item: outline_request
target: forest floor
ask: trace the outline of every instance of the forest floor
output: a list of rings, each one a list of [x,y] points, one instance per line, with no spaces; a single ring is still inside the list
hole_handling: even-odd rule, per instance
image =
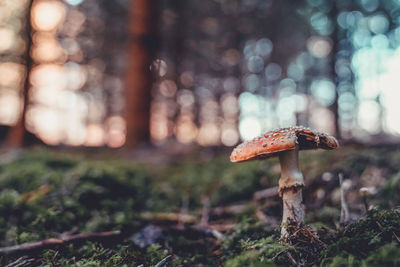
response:
[[[183,157],[171,157],[167,161],[148,154],[139,160],[125,159],[110,154],[63,152],[37,148],[0,154],[0,266],[259,266],[400,266],[400,149],[387,146],[369,148],[358,145],[348,145],[334,151],[303,151],[300,156],[300,164],[307,181],[303,192],[306,214],[305,227],[290,226],[292,237],[288,242],[281,241],[279,227],[282,210],[282,205],[276,189],[280,169],[277,159],[231,164],[227,152],[211,153],[199,151]],[[339,224],[341,206],[341,188],[345,193],[345,201],[349,209],[349,223]],[[344,182],[339,186],[339,176],[343,176]]]

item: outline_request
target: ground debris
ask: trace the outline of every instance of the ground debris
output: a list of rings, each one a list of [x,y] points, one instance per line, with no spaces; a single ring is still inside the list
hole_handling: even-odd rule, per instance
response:
[[[307,226],[303,225],[290,224],[287,226],[288,236],[285,242],[289,243],[294,249],[294,253],[287,253],[292,262],[296,262],[295,266],[311,266],[318,263],[320,256],[321,251],[327,246],[324,242],[322,242],[318,236],[318,234]]]
[[[34,242],[29,242],[13,246],[0,248],[0,256],[13,254],[26,255],[45,249],[51,249],[58,246],[62,245],[66,245],[72,243],[83,243],[87,241],[95,241],[100,242],[105,240],[110,242],[110,239],[115,239],[120,237],[121,231],[113,231],[111,232],[91,233],[83,234],[79,234],[67,236],[52,238]]]

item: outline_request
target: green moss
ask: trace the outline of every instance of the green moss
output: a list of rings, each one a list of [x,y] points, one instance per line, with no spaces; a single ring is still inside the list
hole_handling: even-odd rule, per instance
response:
[[[136,266],[142,264],[145,266],[153,266],[168,255],[169,251],[161,248],[159,245],[155,244],[143,251],[139,251],[128,245],[122,246],[120,245],[112,249],[104,247],[96,243],[89,242],[80,247],[75,247],[72,245],[68,246],[66,250],[61,253],[55,250],[46,250],[42,255],[41,266],[69,266],[73,267],[90,266],[105,266],[109,267],[118,266]]]
[[[82,156],[57,153],[42,149],[34,149],[19,154],[11,161],[0,163],[0,245],[5,246],[53,237],[77,227],[80,232],[95,232],[121,229],[133,234],[141,211],[179,212],[185,198],[189,199],[189,213],[200,217],[202,207],[201,198],[205,196],[210,199],[212,207],[242,203],[249,204],[250,208],[234,216],[211,218],[215,224],[239,223],[233,231],[224,233],[219,240],[209,231],[195,236],[177,231],[169,231],[169,226],[164,226],[163,241],[143,250],[125,240],[119,244],[103,245],[96,243],[55,248],[43,252],[42,256],[35,256],[36,263],[46,266],[136,266],[141,264],[152,266],[168,255],[172,255],[169,265],[195,266],[199,264],[206,266],[287,266],[293,263],[291,257],[299,264],[307,264],[306,246],[284,244],[279,239],[279,229],[272,229],[257,222],[254,213],[264,204],[250,202],[254,192],[277,184],[280,170],[276,159],[238,164],[231,164],[225,155],[204,161],[187,159],[175,165],[153,166],[117,160],[89,160]],[[392,208],[400,204],[398,193],[400,189],[399,171],[396,164],[400,156],[400,152],[381,149],[370,149],[362,151],[354,146],[335,152],[305,152],[301,157],[301,165],[308,180],[317,179],[324,171],[341,172],[358,177],[368,165],[384,168],[389,180],[372,202],[392,210],[373,210],[363,219],[348,226],[341,232],[335,230],[339,214],[338,203],[327,202],[324,207],[308,212],[307,223],[311,223],[315,229],[320,229],[319,237],[326,245],[314,265],[328,266],[399,266],[400,208]],[[266,213],[279,221],[281,214],[280,202],[276,199],[266,199]],[[309,247],[313,254],[320,253],[320,248]],[[14,260],[2,258],[0,264]]]
[[[323,252],[321,262],[324,264],[332,264],[332,266],[340,266],[344,262],[357,265],[361,262],[370,262],[371,264],[375,261],[382,261],[382,255],[388,254],[390,256],[387,259],[388,262],[396,262],[400,243],[398,239],[400,235],[400,208],[389,210],[372,210],[366,218],[350,225],[342,232],[337,235],[335,239]],[[390,254],[389,251],[395,251]]]
[[[369,256],[364,260],[361,262],[363,262],[365,266],[377,266],[375,267],[382,266],[400,266],[400,250],[399,243],[396,243],[392,242],[381,247],[375,251]]]
[[[277,162],[273,160],[269,162],[251,162],[244,164],[233,164],[225,158],[216,158],[211,161],[203,162],[198,162],[188,161],[179,163],[164,169],[162,176],[152,188],[152,197],[149,201],[153,210],[164,211],[177,211],[186,197],[189,201],[190,209],[195,209],[202,206],[201,201],[202,197],[208,197],[213,205],[222,205],[226,203],[234,202],[251,199],[253,193],[263,187],[269,187],[277,184],[279,174],[271,170],[271,162]],[[160,201],[163,199],[168,201]]]
[[[320,228],[324,226],[334,226],[335,221],[340,217],[340,211],[339,209],[334,207],[325,206],[321,208],[321,209],[309,212],[306,216],[306,222],[308,223],[310,222],[318,228]]]
[[[222,245],[223,256],[226,261],[226,266],[272,266],[287,265],[289,262],[285,253],[291,251],[291,247],[279,240],[279,232],[275,229],[271,229],[261,225],[260,223],[250,220],[245,220],[238,225],[235,229],[226,239]]]
[[[391,243],[384,245],[376,250],[370,252],[368,257],[364,259],[359,258],[353,255],[346,252],[341,253],[333,257],[322,260],[320,266],[338,267],[347,266],[357,267],[358,266],[374,267],[387,266],[391,266],[395,267],[400,265],[400,248],[398,243]]]
[[[291,265],[291,260],[288,256],[288,252],[296,262],[308,265],[312,262],[318,263],[322,266],[397,266],[399,263],[400,243],[397,237],[400,236],[400,208],[390,210],[374,210],[365,218],[348,226],[341,232],[334,233],[330,232],[321,237],[327,244],[326,248],[321,247],[318,242],[314,245],[309,243],[302,245],[298,242],[293,247],[279,241],[279,233],[262,228],[259,224],[248,221],[242,222],[235,230],[225,241],[221,248],[223,248],[227,266],[258,266]],[[321,252],[319,260],[315,261],[315,254],[317,257]]]
[[[273,235],[268,237],[255,240],[251,240],[249,239],[245,240],[241,239],[239,243],[241,247],[240,252],[232,253],[232,257],[228,258],[226,262],[226,266],[269,266],[285,266],[291,263],[287,260],[286,253],[294,250],[286,244],[278,240]]]
[[[100,231],[122,228],[124,224],[130,223],[136,215],[132,210],[139,211],[145,209],[149,193],[150,175],[145,166],[139,166],[135,164],[114,161],[90,161],[66,155],[62,155],[40,150],[24,153],[12,162],[1,165],[0,178],[0,188],[8,188],[0,191],[0,212],[3,216],[3,220],[0,220],[0,244],[10,244],[8,229],[16,228],[16,239],[18,243],[28,240],[35,240],[51,237],[56,233],[61,233],[70,230],[74,225],[84,232]]]
[[[400,189],[400,172],[397,172],[390,177],[381,190],[378,195],[378,201],[379,205],[384,206],[382,207],[388,208],[392,207],[399,203],[400,203],[400,196],[398,193]]]

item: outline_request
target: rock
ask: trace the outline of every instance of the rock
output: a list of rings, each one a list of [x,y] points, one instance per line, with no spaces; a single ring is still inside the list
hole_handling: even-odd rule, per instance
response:
[[[130,239],[134,244],[143,249],[144,249],[155,243],[158,243],[164,240],[164,236],[160,227],[150,224],[134,235]]]

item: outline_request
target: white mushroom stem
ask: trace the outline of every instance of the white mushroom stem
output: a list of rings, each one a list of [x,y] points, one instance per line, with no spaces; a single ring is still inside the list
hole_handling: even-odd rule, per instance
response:
[[[302,203],[302,188],[304,185],[304,181],[303,176],[299,168],[298,157],[298,150],[297,146],[294,150],[290,150],[279,153],[279,157],[281,168],[281,177],[279,181],[279,193],[282,198],[283,202],[283,213],[281,233],[281,237],[285,239],[287,236],[287,226],[290,221],[299,224],[303,222],[305,213],[303,204]]]

